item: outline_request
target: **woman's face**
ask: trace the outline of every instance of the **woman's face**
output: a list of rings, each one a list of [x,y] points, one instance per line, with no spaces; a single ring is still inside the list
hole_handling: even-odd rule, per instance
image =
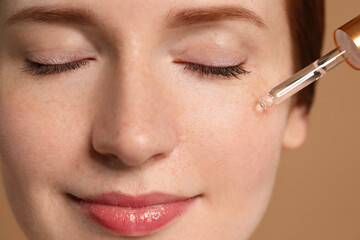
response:
[[[256,113],[255,108],[257,98],[292,73],[290,34],[283,0],[266,1],[230,0],[217,1],[203,0],[168,1],[164,0],[110,0],[104,1],[74,0],[2,0],[0,6],[0,140],[1,167],[10,204],[19,223],[29,239],[43,240],[56,239],[127,239],[131,236],[141,236],[145,239],[247,239],[262,217],[269,199],[282,146],[296,147],[304,140],[306,121],[301,109],[287,102],[263,114]]]

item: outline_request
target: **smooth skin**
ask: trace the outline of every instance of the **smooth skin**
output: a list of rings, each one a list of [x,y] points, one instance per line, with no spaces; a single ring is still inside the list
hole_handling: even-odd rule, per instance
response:
[[[304,107],[294,106],[288,101],[262,114],[256,113],[257,98],[293,73],[292,49],[285,7],[282,0],[225,0],[221,1],[201,0],[168,1],[164,0],[75,0],[1,0],[0,5],[0,144],[1,166],[9,201],[17,221],[30,240],[85,239],[91,240],[126,239],[130,237],[117,235],[101,227],[81,213],[68,194],[83,197],[112,192],[134,195],[158,192],[188,197],[199,196],[193,206],[183,215],[160,230],[138,239],[208,239],[240,240],[249,238],[263,216],[270,197],[282,147],[295,148],[301,145],[306,136],[307,118]],[[261,18],[266,26],[260,26],[245,18],[210,21],[174,26],[168,24],[176,12],[227,6],[248,8]],[[6,20],[20,11],[33,6],[55,9],[68,9],[85,10],[90,18],[90,22],[70,21],[15,21],[10,23]],[[27,69],[27,59],[56,64],[88,59],[87,64],[74,70],[46,75],[37,75]],[[204,75],[197,71],[185,68],[187,63],[215,66],[242,65],[250,74],[240,75],[239,79]]]

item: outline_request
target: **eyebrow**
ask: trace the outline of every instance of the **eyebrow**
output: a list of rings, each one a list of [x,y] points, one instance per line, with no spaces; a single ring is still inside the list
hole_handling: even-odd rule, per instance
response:
[[[93,23],[94,21],[93,17],[86,9],[68,8],[53,8],[45,7],[39,6],[41,7],[30,7],[20,11],[9,18],[5,23],[5,25],[11,25],[20,22],[68,22],[89,23]]]
[[[186,9],[176,12],[174,10],[170,11],[170,12],[167,18],[168,20],[168,27],[173,28],[200,23],[215,21],[227,20],[240,19],[248,21],[254,25],[260,28],[268,28],[261,17],[251,10],[240,6],[230,6],[218,6],[195,9]]]
[[[171,10],[166,18],[168,28],[173,28],[207,22],[225,20],[240,19],[248,21],[254,25],[261,28],[265,28],[267,27],[263,19],[254,12],[249,9],[239,6],[228,6],[216,6],[201,8],[194,8],[178,10]],[[24,9],[10,17],[5,23],[7,25],[11,25],[20,22],[74,22],[86,24],[95,24],[95,19],[88,10],[79,8],[51,8],[43,6],[37,6]]]

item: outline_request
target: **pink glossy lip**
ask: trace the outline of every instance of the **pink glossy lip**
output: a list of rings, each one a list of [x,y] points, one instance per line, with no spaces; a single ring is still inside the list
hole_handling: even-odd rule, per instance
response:
[[[118,234],[126,236],[141,236],[150,234],[163,227],[182,214],[192,205],[197,197],[188,198],[158,193],[149,194],[137,196],[131,196],[115,193],[109,193],[93,198],[79,200],[80,205],[87,215],[96,222],[107,229]]]

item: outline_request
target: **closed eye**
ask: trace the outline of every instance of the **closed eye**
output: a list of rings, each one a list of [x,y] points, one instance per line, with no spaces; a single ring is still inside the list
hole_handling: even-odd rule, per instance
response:
[[[209,66],[193,63],[182,63],[186,65],[185,66],[184,69],[199,73],[205,76],[221,76],[227,78],[235,78],[239,79],[240,75],[244,75],[252,73],[248,71],[241,65],[242,64],[231,66],[221,67]]]
[[[241,65],[238,65],[223,67],[208,66],[194,63],[182,63],[185,65],[184,69],[199,73],[206,76],[220,76],[228,78],[235,78],[240,79],[239,76],[248,74],[252,73],[248,71]],[[43,64],[27,60],[27,66],[23,70],[33,75],[48,75],[56,73],[61,73],[67,71],[75,70],[83,67],[89,64],[91,59],[84,59],[68,63],[55,65],[49,64]]]
[[[83,67],[89,64],[91,59],[82,59],[84,60],[80,60],[72,62],[61,64],[51,65],[53,64],[42,64],[40,63],[27,60],[26,67],[23,68],[23,71],[29,73],[33,75],[48,75],[56,73],[61,73],[67,71],[75,70]]]

